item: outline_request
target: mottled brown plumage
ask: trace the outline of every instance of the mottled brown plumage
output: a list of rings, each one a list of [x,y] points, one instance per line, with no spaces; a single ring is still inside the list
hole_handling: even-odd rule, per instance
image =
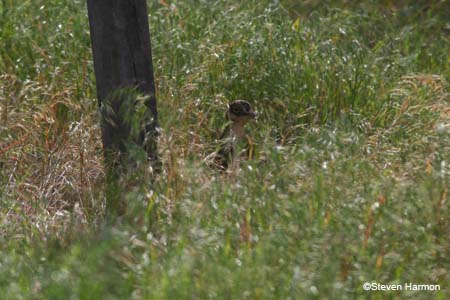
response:
[[[226,115],[226,119],[228,120],[228,124],[224,130],[220,138],[220,148],[216,154],[214,160],[216,166],[223,170],[227,169],[238,154],[236,151],[236,145],[239,141],[244,140],[246,136],[245,129],[245,124],[256,117],[255,113],[248,102],[243,100],[237,100],[229,105]]]

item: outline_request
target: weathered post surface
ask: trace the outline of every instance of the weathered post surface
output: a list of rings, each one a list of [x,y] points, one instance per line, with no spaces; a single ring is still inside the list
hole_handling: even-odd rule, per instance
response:
[[[133,91],[146,96],[145,105],[148,109],[151,120],[146,120],[138,138],[131,139],[134,143],[145,148],[150,159],[155,158],[156,147],[147,147],[148,137],[155,137],[155,127],[157,123],[157,110],[149,28],[147,12],[147,5],[145,0],[87,0],[97,90],[97,94],[100,106],[104,106],[102,110],[102,139],[105,152],[119,152],[121,156],[125,150],[124,143],[129,142],[130,134],[130,127],[129,120],[124,120],[124,114],[128,113],[134,109],[133,97],[129,97],[124,91]]]
[[[135,170],[129,170],[143,161],[152,161],[157,163],[156,144],[157,109],[152,61],[150,36],[146,0],[87,0],[97,92],[101,115],[102,138],[107,175],[106,195],[107,199],[107,210],[111,216],[122,213],[124,206],[122,192],[126,191],[119,186],[120,180],[124,175],[135,174]]]

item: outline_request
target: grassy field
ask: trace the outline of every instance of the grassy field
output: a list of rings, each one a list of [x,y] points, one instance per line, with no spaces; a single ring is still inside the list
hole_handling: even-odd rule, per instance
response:
[[[1,0],[0,7],[0,299],[387,299],[450,299],[450,40],[449,1],[313,1],[223,0],[149,1],[151,36],[162,132],[159,143],[164,170],[155,181],[131,185],[123,199],[128,205],[127,213],[112,224],[105,222],[105,196],[100,135],[87,14],[84,0],[21,1]],[[258,119],[247,128],[254,144],[254,157],[229,174],[221,174],[205,166],[204,158],[215,149],[227,103],[235,99],[247,99],[258,112]],[[364,282],[387,284],[440,284],[440,291],[363,291]]]

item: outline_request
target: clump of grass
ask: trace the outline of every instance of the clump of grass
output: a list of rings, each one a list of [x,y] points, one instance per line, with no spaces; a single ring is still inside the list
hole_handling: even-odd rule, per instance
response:
[[[102,205],[98,200],[98,186],[103,177],[101,147],[96,114],[85,109],[75,100],[74,92],[71,87],[47,87],[35,81],[22,81],[14,75],[2,75],[3,87],[2,126],[0,150],[0,160],[2,164],[2,183],[1,196],[4,221],[11,225],[4,229],[14,233],[15,223],[22,221],[44,237],[48,234],[64,237],[64,232],[69,231],[71,212],[77,207],[79,222],[87,222],[86,212],[97,213]]]

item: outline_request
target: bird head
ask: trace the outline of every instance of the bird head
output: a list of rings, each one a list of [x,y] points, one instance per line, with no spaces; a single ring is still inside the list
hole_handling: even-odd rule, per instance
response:
[[[249,120],[255,119],[256,115],[256,113],[252,110],[251,106],[247,101],[243,100],[237,100],[228,105],[227,117],[230,121],[235,122],[246,124]]]

